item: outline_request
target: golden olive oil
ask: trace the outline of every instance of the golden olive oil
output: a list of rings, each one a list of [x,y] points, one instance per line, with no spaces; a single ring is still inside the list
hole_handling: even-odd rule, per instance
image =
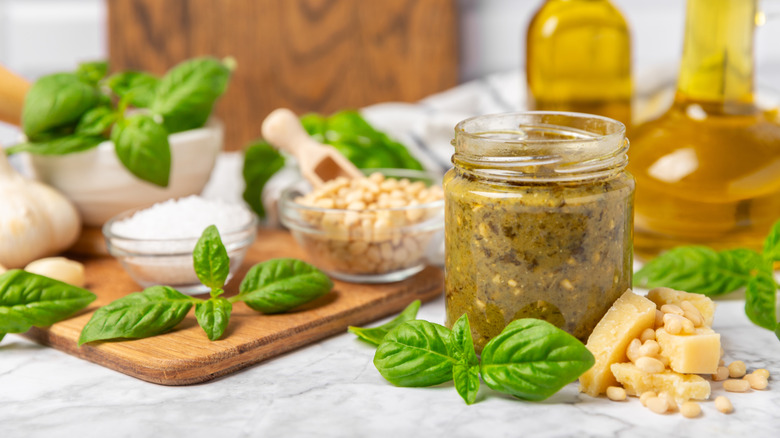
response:
[[[683,55],[675,100],[670,109],[660,117],[634,128],[632,132],[629,169],[637,179],[635,214],[635,247],[641,252],[652,253],[681,244],[704,244],[719,248],[742,246],[759,247],[771,224],[780,217],[780,127],[777,110],[761,110],[754,102],[753,41],[757,8],[757,0],[688,0]]]
[[[626,21],[618,10],[608,0],[547,0],[533,18],[527,32],[526,65],[529,109],[584,112],[610,117],[629,125],[631,121],[631,95],[632,91],[630,34]]]

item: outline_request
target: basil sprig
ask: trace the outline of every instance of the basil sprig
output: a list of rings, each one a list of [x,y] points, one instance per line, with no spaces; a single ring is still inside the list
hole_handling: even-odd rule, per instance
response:
[[[216,227],[211,225],[204,230],[193,251],[193,267],[200,281],[210,289],[210,297],[206,300],[185,295],[168,286],[154,286],[119,299],[97,310],[83,329],[79,339],[79,345],[93,341],[116,339],[138,339],[165,333],[180,323],[194,305],[197,322],[211,341],[219,340],[227,330],[234,302],[244,301],[253,309],[266,313],[277,313],[290,310],[315,299],[329,292],[334,285],[326,275],[311,265],[295,259],[275,259],[260,263],[251,268],[240,287],[241,294],[228,298],[221,297],[224,293],[223,288],[229,276],[230,259]]]
[[[651,261],[634,274],[634,285],[638,287],[653,288],[662,286],[712,296],[728,293],[745,287],[745,312],[749,319],[755,324],[775,332],[780,340],[780,324],[777,320],[775,306],[778,285],[773,276],[773,263],[780,260],[780,220],[774,224],[764,243],[762,253],[742,248],[720,251],[701,246],[686,246],[674,248]]]
[[[432,386],[453,380],[457,391],[467,404],[475,403],[480,385],[480,377],[492,389],[524,399],[537,401],[545,399],[576,379],[593,365],[594,357],[579,340],[545,321],[530,318],[513,321],[483,348],[481,362],[476,354],[467,315],[463,314],[453,326],[452,331],[440,325],[421,320],[415,320],[404,322],[394,328],[383,338],[376,351],[373,362],[379,373],[395,386],[412,387]]]
[[[67,318],[84,308],[96,299],[95,295],[86,290],[46,277],[20,270],[10,270],[0,275],[0,340],[7,333],[24,333],[32,327],[46,327]]]
[[[225,92],[235,61],[229,58],[223,61],[208,56],[185,61],[175,66],[161,79],[146,73],[127,71],[107,77],[108,66],[104,61],[81,64],[75,73],[57,73],[45,76],[35,82],[26,96],[22,113],[22,128],[29,141],[10,148],[7,153],[27,152],[44,155],[61,155],[86,151],[109,139],[114,142],[118,159],[137,178],[162,187],[167,187],[171,169],[171,156],[168,138],[170,134],[203,126],[210,115],[217,99]],[[144,114],[126,115],[126,109],[130,106],[147,110]]]
[[[358,338],[370,344],[377,346],[381,343],[384,338],[392,329],[405,322],[410,321],[415,319],[421,305],[421,300],[415,300],[410,304],[396,317],[387,323],[377,327],[370,328],[366,328],[351,326],[348,327],[348,331],[358,336]]]

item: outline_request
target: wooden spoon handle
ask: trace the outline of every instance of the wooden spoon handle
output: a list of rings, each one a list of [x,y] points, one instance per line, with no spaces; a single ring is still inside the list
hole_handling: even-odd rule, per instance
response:
[[[29,82],[23,78],[11,72],[0,65],[0,120],[20,126],[22,109],[25,96],[30,86]]]
[[[284,108],[278,108],[270,113],[262,123],[261,132],[264,139],[276,147],[285,151],[296,157],[304,157],[313,150],[320,149],[322,146],[310,137],[303,127],[298,117],[291,110]]]

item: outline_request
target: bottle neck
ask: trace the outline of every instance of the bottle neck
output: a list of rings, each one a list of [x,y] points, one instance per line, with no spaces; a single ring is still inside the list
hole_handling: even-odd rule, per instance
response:
[[[752,106],[753,100],[754,53],[753,46],[757,0],[688,0],[687,7],[683,55],[677,90],[677,100],[692,101],[710,106],[723,108]]]

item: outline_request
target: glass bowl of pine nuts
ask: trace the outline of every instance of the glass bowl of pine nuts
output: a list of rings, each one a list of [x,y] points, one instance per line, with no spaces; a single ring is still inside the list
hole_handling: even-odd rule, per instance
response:
[[[335,278],[345,281],[361,283],[385,283],[403,280],[421,271],[428,262],[428,256],[437,252],[443,241],[444,215],[444,203],[440,177],[430,172],[401,169],[364,169],[367,176],[361,179],[338,178],[327,182],[315,190],[305,181],[296,182],[282,192],[279,202],[280,219],[307,253],[313,264]]]

